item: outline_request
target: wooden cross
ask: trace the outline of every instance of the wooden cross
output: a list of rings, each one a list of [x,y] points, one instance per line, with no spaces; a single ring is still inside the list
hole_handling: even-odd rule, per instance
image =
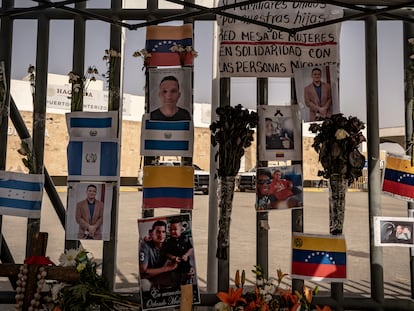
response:
[[[27,310],[31,305],[31,301],[33,298],[37,288],[37,277],[40,267],[44,267],[47,274],[46,279],[67,282],[75,282],[79,280],[79,274],[74,267],[46,266],[35,264],[29,264],[23,303],[22,310]],[[30,256],[45,256],[48,236],[48,234],[43,232],[33,234],[33,247]],[[20,267],[24,264],[18,264],[4,263],[0,265],[0,276],[5,277],[16,277],[20,271]]]

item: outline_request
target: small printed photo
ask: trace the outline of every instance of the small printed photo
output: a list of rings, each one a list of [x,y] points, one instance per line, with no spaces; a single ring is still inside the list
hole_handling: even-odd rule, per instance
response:
[[[200,303],[200,298],[197,279],[197,271],[196,267],[191,225],[190,214],[179,214],[170,216],[138,219],[139,243],[139,269],[141,301],[144,310],[157,310],[180,305],[181,285],[192,285],[193,304]]]
[[[177,121],[192,120],[192,111],[193,107],[192,100],[192,73],[191,68],[149,68],[149,96],[150,118],[152,120],[163,121]]]
[[[339,97],[338,67],[335,65],[331,65],[327,66],[320,66],[301,68],[294,71],[296,93],[302,117],[305,122],[309,122],[322,121],[332,115],[340,112]]]
[[[91,240],[100,240],[109,241],[110,237],[111,212],[112,204],[112,198],[113,188],[112,183],[102,183],[70,182],[68,185],[68,206],[66,218],[66,240],[80,240],[84,239]]]
[[[258,106],[259,122],[259,136],[258,140],[260,141],[259,148],[259,160],[264,161],[301,160],[301,123],[297,109],[297,107],[291,106]]]
[[[414,242],[413,238],[414,220],[413,218],[403,217],[374,217],[375,241],[375,246],[392,246],[413,247]]]
[[[299,208],[303,207],[303,192],[302,173],[300,165],[287,165],[285,166],[265,167],[261,167],[257,170],[256,177],[256,190],[257,194],[256,211],[260,212],[272,210],[276,210],[292,208]]]

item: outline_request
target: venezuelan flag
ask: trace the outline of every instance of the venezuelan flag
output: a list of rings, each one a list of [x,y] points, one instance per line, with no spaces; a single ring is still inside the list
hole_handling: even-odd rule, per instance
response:
[[[192,166],[144,166],[143,175],[143,208],[146,209],[163,207],[166,208],[170,208],[193,209],[194,182],[194,170]]]
[[[152,55],[148,59],[148,66],[180,66],[181,64],[179,53],[169,50],[175,45],[181,45],[183,48],[188,47],[193,47],[193,35],[192,24],[187,24],[180,26],[148,26],[146,34],[146,50]],[[192,65],[193,61],[193,57],[186,57],[185,64],[188,65]]]
[[[316,281],[322,281],[341,282],[346,280],[346,244],[343,236],[319,235],[313,235],[297,233],[293,233],[292,244],[292,277],[297,278],[304,278]]]
[[[386,159],[386,164],[384,174],[382,189],[383,193],[407,201],[414,202],[414,166],[411,166],[411,159],[407,156],[388,155]]]

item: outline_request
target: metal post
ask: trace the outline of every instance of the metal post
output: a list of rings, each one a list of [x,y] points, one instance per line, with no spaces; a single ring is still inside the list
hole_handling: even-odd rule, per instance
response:
[[[47,90],[48,65],[49,47],[49,41],[50,21],[47,16],[40,14],[38,18],[36,61],[36,82],[35,99],[33,113],[33,145],[34,167],[34,173],[41,174],[44,172],[44,155],[45,133],[46,108]],[[32,238],[40,229],[40,219],[30,219],[29,217],[28,222],[26,253],[27,257],[33,248],[32,242]]]
[[[368,175],[368,187],[369,209],[370,245],[371,283],[371,297],[378,303],[383,304],[384,300],[383,267],[382,248],[374,246],[374,235],[373,216],[381,216],[381,185],[379,149],[379,145],[380,141],[379,136],[378,99],[377,36],[377,20],[376,16],[368,16],[365,21],[366,63],[366,76],[367,118]]]
[[[103,249],[103,269],[102,273],[108,281],[110,288],[115,289],[116,264],[118,223],[119,191],[120,177],[116,183],[114,183],[113,190],[111,217],[110,240],[104,242]],[[110,93],[108,98],[112,98],[113,102],[112,110],[116,110],[120,113],[119,109],[121,105],[120,103],[122,99],[121,88],[121,62],[119,62],[113,72],[114,74],[111,78],[110,86],[108,92],[113,91],[112,97]],[[120,26],[111,24],[110,29],[110,49],[120,52],[122,47],[122,32]],[[117,0],[111,0],[111,9],[115,12],[122,8],[122,3]],[[121,151],[118,145],[119,151],[118,159],[120,159]],[[119,177],[120,165],[119,163],[118,172]],[[118,137],[120,139],[119,134]]]
[[[405,90],[405,135],[406,139],[405,148],[408,154],[412,154],[413,150],[412,140],[413,132],[413,110],[414,88],[414,73],[411,73],[408,77],[408,67],[412,64],[413,60],[411,60],[409,56],[413,54],[412,47],[408,42],[408,39],[414,38],[414,25],[411,23],[405,22],[403,23],[404,39],[404,63],[405,75],[406,79],[405,81],[406,85]],[[410,270],[411,298],[414,298],[414,248],[410,248]],[[408,211],[408,215],[413,212],[414,206],[412,202],[407,202]]]
[[[217,292],[217,287],[218,281],[217,276],[218,268],[216,256],[218,224],[218,202],[216,192],[217,194],[217,182],[214,177],[217,170],[217,162],[215,159],[215,155],[219,147],[210,145],[210,167],[209,190],[208,239],[208,250],[207,273],[207,293]],[[217,117],[216,110],[219,104],[219,83],[218,58],[218,42],[217,38],[218,34],[217,25],[215,22],[214,27],[213,48],[212,77],[212,91],[211,114],[211,123],[215,121]]]
[[[229,283],[229,273],[230,251],[230,240],[229,242],[229,248],[228,255],[227,259],[218,259],[218,291],[228,291]],[[219,103],[220,107],[223,107],[230,104],[230,78],[220,78],[220,99]]]
[[[269,268],[268,265],[268,230],[265,224],[268,222],[269,216],[269,212],[257,212],[256,215],[256,260],[257,264],[263,269],[264,274],[264,278],[268,279]],[[257,105],[268,105],[268,78],[257,78]],[[256,167],[260,167],[267,166],[267,161],[260,162],[258,159],[256,162]],[[259,159],[258,149],[259,151],[260,149],[258,145],[260,142],[258,139],[257,143],[256,154],[256,158]],[[258,125],[257,129],[257,133],[256,137],[260,137],[260,128]]]

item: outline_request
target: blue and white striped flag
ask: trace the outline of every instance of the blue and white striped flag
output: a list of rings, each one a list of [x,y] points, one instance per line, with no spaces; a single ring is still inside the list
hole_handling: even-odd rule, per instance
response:
[[[174,156],[193,157],[193,140],[194,136],[193,121],[161,121],[149,120],[149,115],[147,114],[143,116],[141,134],[141,156]]]
[[[115,138],[117,137],[118,121],[118,116],[117,111],[101,112],[81,112],[80,111],[76,112],[66,113],[66,119],[68,131],[70,138],[77,137],[96,137]]]
[[[93,140],[89,140],[85,138],[72,138],[69,142],[67,149],[68,167],[68,180],[73,181],[79,180],[98,181],[115,181],[118,177],[118,139],[102,139],[99,141]]]
[[[0,214],[5,215],[18,216],[32,218],[40,218],[44,179],[44,174],[30,174],[10,172],[1,170],[0,173]]]

